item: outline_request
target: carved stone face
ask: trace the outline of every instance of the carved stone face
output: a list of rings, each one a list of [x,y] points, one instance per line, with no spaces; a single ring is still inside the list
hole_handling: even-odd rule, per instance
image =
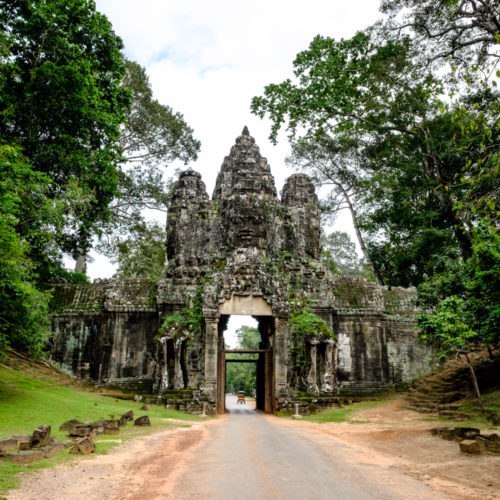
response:
[[[232,249],[241,247],[246,248],[252,247],[261,248],[266,245],[267,227],[266,213],[265,209],[262,205],[263,202],[255,196],[247,196],[245,197],[236,197],[228,201],[225,208],[224,213],[226,219],[227,237],[228,241]]]

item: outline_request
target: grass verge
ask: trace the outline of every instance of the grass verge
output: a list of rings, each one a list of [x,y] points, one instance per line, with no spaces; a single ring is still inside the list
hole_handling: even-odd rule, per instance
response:
[[[320,423],[331,422],[341,423],[342,422],[346,422],[354,424],[358,423],[369,423],[369,421],[357,419],[356,416],[359,410],[372,407],[388,401],[388,399],[382,399],[384,400],[369,401],[354,403],[348,406],[345,406],[341,408],[334,408],[322,411],[318,413],[303,417],[303,420]]]
[[[125,412],[133,409],[135,417],[147,414],[151,422],[151,427],[137,427],[130,424],[122,428],[117,436],[103,435],[96,437],[96,454],[106,453],[113,447],[129,439],[150,433],[167,426],[185,426],[187,421],[198,420],[196,416],[158,406],[150,406],[147,412],[139,410],[143,403],[112,398],[77,387],[69,382],[67,377],[50,369],[41,369],[41,364],[9,358],[0,363],[0,437],[9,437],[14,434],[29,434],[40,425],[50,425],[52,430],[51,435],[62,440],[66,438],[67,432],[59,431],[59,427],[64,421],[75,418],[83,422],[120,417]],[[26,465],[16,465],[0,459],[0,495],[19,485],[18,474],[57,465],[64,462],[77,459],[74,455],[70,455],[68,449],[49,459]]]

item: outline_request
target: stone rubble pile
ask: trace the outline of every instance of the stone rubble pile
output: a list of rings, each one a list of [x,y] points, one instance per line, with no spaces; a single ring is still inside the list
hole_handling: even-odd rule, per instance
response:
[[[9,438],[0,438],[0,457],[10,462],[18,464],[26,464],[49,458],[66,448],[70,448],[70,454],[86,454],[94,453],[96,446],[93,440],[97,434],[119,435],[119,428],[124,426],[129,422],[134,421],[135,426],[151,426],[150,420],[147,414],[134,419],[134,412],[130,410],[117,419],[106,419],[85,423],[75,419],[69,420],[60,425],[59,430],[67,431],[69,440],[59,441],[55,437],[51,437],[51,427],[47,425],[42,425],[35,429],[31,435],[17,434]]]
[[[438,436],[446,440],[459,442],[459,447],[461,452],[471,454],[478,454],[484,451],[494,454],[500,454],[500,435],[493,433],[486,435],[481,433],[479,429],[467,427],[457,427],[453,428],[447,427],[431,428],[431,434]]]

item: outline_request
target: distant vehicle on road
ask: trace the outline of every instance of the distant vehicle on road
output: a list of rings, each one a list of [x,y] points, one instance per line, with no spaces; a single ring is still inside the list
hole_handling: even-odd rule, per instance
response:
[[[238,394],[237,404],[246,404],[246,393],[243,391],[239,391]]]

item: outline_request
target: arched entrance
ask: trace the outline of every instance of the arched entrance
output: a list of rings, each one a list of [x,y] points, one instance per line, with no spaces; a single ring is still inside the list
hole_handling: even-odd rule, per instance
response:
[[[273,317],[269,315],[256,315],[251,317],[257,320],[261,340],[257,349],[226,349],[224,342],[224,334],[230,315],[223,314],[220,318],[218,326],[219,345],[218,354],[217,401],[217,413],[224,413],[225,409],[225,395],[227,363],[234,362],[247,362],[256,364],[256,408],[267,413],[273,413],[275,410],[274,400],[273,375],[273,351],[272,347],[274,334],[274,324]],[[227,354],[248,354],[247,359],[228,359]],[[249,358],[253,354],[257,354],[257,360]]]
[[[273,413],[275,409],[275,355],[274,350],[276,331],[276,319],[273,315],[271,307],[262,297],[249,295],[247,296],[233,296],[220,305],[219,312],[219,317],[217,321],[211,320],[206,320],[205,373],[205,381],[208,391],[212,392],[216,403],[217,413],[225,413],[225,391],[226,353],[235,352],[235,350],[226,350],[224,344],[224,334],[230,315],[249,315],[256,319],[261,337],[261,342],[258,350],[241,350],[237,352],[250,354],[254,353],[258,354],[257,365],[257,408],[267,413]]]

